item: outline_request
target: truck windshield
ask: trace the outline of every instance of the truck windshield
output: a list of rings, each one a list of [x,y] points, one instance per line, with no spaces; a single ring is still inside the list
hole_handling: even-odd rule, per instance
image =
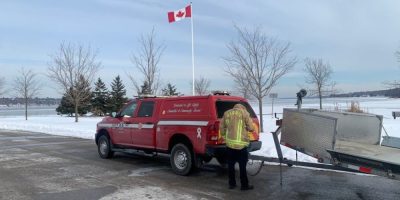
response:
[[[228,101],[216,101],[217,115],[218,118],[222,118],[225,112],[228,110],[233,108],[235,104],[239,103],[240,104],[244,105],[249,113],[251,117],[252,118],[256,118],[256,115],[250,105],[246,102]]]

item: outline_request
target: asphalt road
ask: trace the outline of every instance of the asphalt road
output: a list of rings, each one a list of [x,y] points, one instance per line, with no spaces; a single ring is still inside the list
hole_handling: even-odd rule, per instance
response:
[[[175,175],[170,168],[168,157],[164,156],[153,157],[139,154],[135,155],[117,154],[113,159],[107,160],[99,158],[94,141],[67,137],[55,136],[37,133],[0,130],[0,199],[66,199],[70,200],[87,199],[247,199],[380,199],[400,199],[400,181],[392,180],[381,177],[356,175],[349,173],[313,170],[294,167],[283,167],[283,184],[281,188],[280,184],[279,167],[272,165],[264,166],[260,174],[254,177],[249,177],[251,183],[255,184],[255,190],[242,192],[238,189],[229,190],[227,186],[227,171],[215,165],[211,164],[189,176],[185,177]]]

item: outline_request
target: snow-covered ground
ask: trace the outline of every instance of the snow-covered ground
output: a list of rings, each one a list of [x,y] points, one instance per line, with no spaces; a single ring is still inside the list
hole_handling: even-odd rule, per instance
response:
[[[23,116],[0,116],[0,129],[18,130],[47,133],[55,135],[70,136],[88,139],[94,139],[94,134],[96,130],[96,123],[100,121],[101,117],[80,117],[78,123],[73,122],[75,118],[55,115],[39,116],[30,116],[26,122]],[[349,107],[352,100],[359,102],[362,109],[370,113],[378,114],[384,116],[383,124],[390,136],[400,137],[400,119],[394,120],[391,114],[392,111],[400,111],[400,99],[380,98],[358,98],[354,99],[344,98],[333,98],[324,100],[324,109],[333,110],[336,108],[345,109]],[[270,115],[264,115],[264,131],[260,136],[261,140],[263,143],[262,149],[254,153],[258,155],[271,156],[276,157],[276,150],[270,132],[276,130],[275,119]],[[293,98],[288,100],[283,100],[275,103],[274,112],[282,113],[283,108],[294,108],[294,102]],[[317,99],[305,99],[303,102],[303,108],[318,108],[319,106]],[[295,159],[295,151],[291,149],[282,146],[282,149],[284,156],[290,159]],[[297,158],[301,161],[316,162],[316,159],[303,154],[299,153]],[[268,102],[263,108],[265,113],[271,113],[271,107]],[[257,113],[258,109],[257,106],[253,106],[254,109]],[[386,133],[382,132],[382,136]]]

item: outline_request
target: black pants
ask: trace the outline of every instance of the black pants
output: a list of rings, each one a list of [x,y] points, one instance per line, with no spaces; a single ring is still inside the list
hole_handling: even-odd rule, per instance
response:
[[[232,186],[236,186],[235,172],[235,168],[234,167],[236,162],[240,163],[239,164],[240,174],[241,187],[247,187],[248,185],[248,180],[247,176],[246,167],[248,160],[248,153],[247,148],[242,148],[244,149],[239,150],[228,148],[227,149],[228,168],[229,178],[229,185]]]

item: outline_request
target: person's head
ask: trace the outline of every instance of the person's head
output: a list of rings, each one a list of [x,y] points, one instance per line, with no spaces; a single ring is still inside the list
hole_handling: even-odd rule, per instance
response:
[[[245,106],[244,106],[241,104],[235,104],[234,109],[237,109],[246,110]]]

